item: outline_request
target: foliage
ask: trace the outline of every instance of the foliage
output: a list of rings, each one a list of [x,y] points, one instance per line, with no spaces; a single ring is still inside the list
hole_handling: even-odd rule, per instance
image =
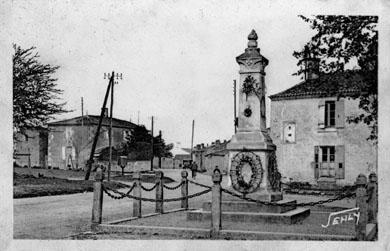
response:
[[[150,160],[152,155],[151,150],[151,135],[147,129],[143,126],[136,126],[131,132],[131,133],[127,139],[127,143],[123,150],[123,155],[128,155],[130,159],[135,160]],[[153,146],[153,155],[159,157],[172,157],[172,153],[169,151],[173,148],[173,144],[166,145],[164,139],[159,135],[154,137]]]
[[[57,88],[56,80],[53,76],[60,66],[53,66],[39,62],[39,57],[38,53],[34,53],[35,47],[24,49],[14,44],[13,67],[13,119],[14,139],[16,139],[16,133],[20,133],[25,134],[26,129],[37,128],[42,128],[47,121],[55,114],[67,112],[64,108],[65,103],[58,103],[59,95],[64,92]]]
[[[377,58],[378,48],[377,16],[336,16],[332,15],[328,16],[319,15],[312,18],[300,16],[305,22],[309,23],[311,28],[317,32],[314,35],[300,51],[295,51],[292,55],[298,59],[298,66],[303,65],[303,60],[307,55],[308,50],[313,57],[320,59],[320,72],[330,74],[344,72],[344,66],[349,63],[356,63],[358,67],[354,70],[360,77],[363,81],[357,81],[353,83],[358,91],[353,94],[340,93],[339,97],[350,97],[354,99],[359,98],[359,107],[364,111],[360,114],[347,121],[357,123],[362,122],[368,125],[371,130],[371,136],[367,139],[377,142],[377,94],[378,56]],[[301,69],[294,75],[300,75],[304,73],[306,69]]]

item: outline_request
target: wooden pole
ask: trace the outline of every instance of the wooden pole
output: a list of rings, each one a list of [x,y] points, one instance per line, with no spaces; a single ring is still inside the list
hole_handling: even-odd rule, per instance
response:
[[[181,173],[182,181],[181,192],[181,196],[184,197],[188,196],[188,173],[186,170],[183,170]],[[181,208],[188,209],[188,197],[187,198],[183,198],[181,201]]]
[[[152,115],[151,122],[151,171],[153,171],[153,167],[154,151],[154,131],[153,133],[154,127],[154,118]]]
[[[374,172],[369,175],[369,182],[367,186],[367,189],[370,194],[368,202],[368,220],[367,218],[368,223],[377,223],[378,203],[378,189],[377,176]]]
[[[222,217],[221,212],[221,199],[222,195],[221,186],[222,176],[220,170],[217,168],[215,168],[212,177],[213,184],[212,189],[212,195],[211,216],[211,237],[213,238],[217,238],[222,227],[221,221]]]
[[[92,219],[92,227],[95,227],[96,225],[101,223],[102,219],[102,215],[103,197],[103,183],[104,175],[103,171],[99,166],[96,171],[95,177],[95,181],[93,185],[94,190],[93,198]]]
[[[81,97],[81,117],[82,115],[81,121],[82,127],[84,125],[83,120],[84,115],[83,102],[83,97]]]
[[[237,122],[236,107],[236,80],[233,80],[233,88],[234,104],[234,132],[236,135],[237,129]]]
[[[156,201],[156,207],[155,212],[163,214],[164,213],[163,206],[163,201],[162,201],[164,197],[163,194],[163,181],[164,183],[163,176],[163,172],[161,171],[157,171],[156,174],[156,180],[157,184],[156,191],[156,200],[162,200],[160,201]]]
[[[95,134],[94,139],[91,150],[90,157],[87,163],[87,168],[85,176],[85,180],[88,180],[89,178],[92,167],[94,154],[96,148],[97,142],[99,135],[105,111],[106,103],[107,103],[108,95],[110,91],[111,85],[113,85],[114,79],[114,72],[112,72],[112,75],[109,81],[106,92],[102,108],[101,107],[101,112],[97,129]]]
[[[110,181],[111,174],[112,156],[112,124],[113,112],[114,94],[114,90],[115,80],[114,82],[111,86],[111,94],[110,111],[110,119],[109,136],[109,156],[108,173],[107,180]]]
[[[367,190],[366,192],[367,179],[365,175],[361,174],[359,174],[356,181],[356,187],[357,185],[356,194],[356,207],[359,208],[360,216],[359,215],[359,220],[355,228],[356,230],[356,234],[357,240],[362,241],[366,240],[366,235],[367,215],[367,211],[368,207],[367,202]]]
[[[191,144],[191,148],[190,152],[191,162],[192,164],[193,158],[193,153],[192,155],[193,151],[193,147],[194,133],[194,128],[195,120],[193,120],[192,123],[192,131]]]
[[[141,178],[140,173],[140,172],[135,172],[133,178],[134,176],[135,187],[133,190],[133,196],[137,197],[142,198]],[[141,200],[133,199],[133,217],[136,217],[141,218],[142,216],[142,207]]]

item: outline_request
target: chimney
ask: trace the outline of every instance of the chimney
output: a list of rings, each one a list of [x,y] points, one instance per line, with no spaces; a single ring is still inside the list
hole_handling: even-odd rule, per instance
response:
[[[108,110],[108,108],[104,108],[104,116],[102,117],[107,117],[105,118],[109,117]]]
[[[315,56],[310,50],[307,46],[305,46],[304,53],[304,57],[303,59],[305,71],[304,74],[304,80],[310,80],[317,79],[319,76],[320,70],[319,72],[320,61],[319,59],[315,57]]]

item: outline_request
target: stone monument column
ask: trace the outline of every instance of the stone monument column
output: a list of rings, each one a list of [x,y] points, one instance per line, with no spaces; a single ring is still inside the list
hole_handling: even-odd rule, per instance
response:
[[[240,67],[239,73],[240,77],[238,95],[239,99],[238,116],[238,124],[237,133],[233,135],[231,140],[227,146],[229,153],[229,171],[232,188],[239,192],[243,193],[247,196],[266,201],[274,201],[281,200],[282,197],[276,176],[281,175],[277,172],[275,152],[276,147],[272,142],[266,128],[266,119],[265,96],[266,88],[264,79],[265,73],[265,68],[268,64],[268,59],[261,55],[257,42],[258,37],[255,31],[253,30],[248,36],[248,45],[244,53],[235,58]]]

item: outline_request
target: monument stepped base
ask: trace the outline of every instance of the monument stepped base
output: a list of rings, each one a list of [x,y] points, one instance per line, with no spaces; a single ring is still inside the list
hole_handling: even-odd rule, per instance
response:
[[[260,212],[269,213],[282,213],[296,209],[296,200],[282,200],[275,203],[280,205],[267,205],[244,201],[233,200],[229,201],[222,201],[221,208],[222,212],[247,212],[262,213]],[[204,202],[202,208],[203,211],[211,211],[211,201],[207,202]]]
[[[276,205],[268,205],[246,201],[232,196],[225,196],[221,203],[222,221],[241,222],[254,222],[271,223],[294,224],[304,219],[310,215],[310,209],[296,207],[296,200],[290,200],[286,199],[275,202]],[[211,220],[211,201],[204,202],[201,209],[187,212],[187,220],[192,221],[196,221]]]
[[[280,213],[271,213],[261,212],[257,213],[253,212],[222,212],[222,221],[241,222],[247,222],[270,223],[294,224],[303,220],[310,215],[310,209],[302,208],[297,208],[288,212]],[[202,209],[191,211],[187,212],[187,220],[199,221],[210,220],[211,218],[211,211],[205,211]]]

